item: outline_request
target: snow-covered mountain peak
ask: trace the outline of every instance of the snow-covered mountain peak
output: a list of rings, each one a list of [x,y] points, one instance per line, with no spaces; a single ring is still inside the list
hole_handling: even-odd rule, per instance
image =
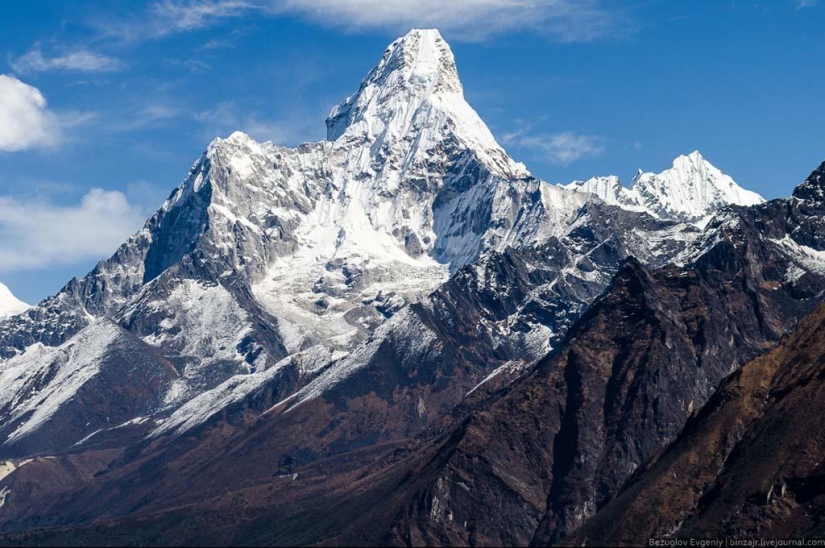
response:
[[[217,155],[225,158],[229,158],[241,156],[258,155],[262,154],[275,148],[271,142],[259,142],[251,136],[241,131],[236,131],[225,138],[217,137],[207,146],[206,157],[213,161]]]
[[[8,287],[1,283],[0,284],[0,318],[21,314],[30,308],[30,306],[16,298],[9,289]]]
[[[362,161],[385,159],[390,153],[406,166],[415,161],[420,154],[439,149],[470,148],[492,171],[508,176],[527,176],[526,167],[510,159],[496,141],[487,126],[465,100],[452,51],[437,30],[415,30],[389,45],[376,67],[367,74],[358,91],[333,109],[327,121],[327,141],[335,142],[336,148],[351,150],[354,146],[363,149],[370,148],[370,156],[360,155]],[[349,165],[363,171],[364,165]]]
[[[463,89],[459,79],[454,57],[449,45],[442,37],[437,29],[412,29],[409,33],[390,44],[386,50],[380,62],[368,76],[366,80],[382,84],[400,84],[414,88],[426,90],[462,93]]]
[[[585,181],[576,181],[564,186],[566,188],[597,197],[606,204],[619,206],[629,210],[640,211],[645,210],[641,203],[640,196],[633,190],[625,188],[618,177],[612,175],[591,178]]]
[[[595,177],[585,181],[575,181],[563,187],[596,197],[605,203],[636,211],[645,211],[655,217],[665,220],[695,222],[707,218],[726,205],[753,205],[765,202],[762,197],[737,185],[732,179],[710,163],[697,151],[673,159],[672,168],[657,174],[639,169],[630,188],[624,187],[617,176]]]
[[[683,172],[694,172],[702,174],[714,174],[721,171],[708,161],[704,157],[699,150],[694,150],[693,152],[676,157],[673,161],[671,170]]]
[[[675,159],[671,168],[659,174],[641,172],[634,178],[632,190],[639,194],[643,206],[653,215],[663,218],[679,218],[685,220],[698,220],[706,217],[725,205],[737,205],[748,206],[764,202],[763,198],[756,193],[743,189],[730,177],[714,166],[703,157],[698,150],[686,155],[680,156]]]
[[[388,46],[378,64],[365,77],[358,92],[333,109],[327,121],[328,140],[335,141],[353,125],[385,114],[404,103],[408,103],[413,112],[430,96],[439,93],[462,95],[463,91],[458,75],[454,57],[449,46],[437,30],[423,30],[413,29],[405,36],[398,39]]]

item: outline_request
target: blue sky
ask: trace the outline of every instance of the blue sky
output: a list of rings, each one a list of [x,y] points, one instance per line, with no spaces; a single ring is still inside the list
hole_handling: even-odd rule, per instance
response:
[[[784,196],[825,158],[825,38],[825,6],[814,0],[625,0],[466,0],[460,3],[431,0],[167,0],[148,2],[34,0],[0,3],[0,280],[30,303],[58,290],[70,277],[84,275],[98,259],[106,257],[158,207],[212,138],[238,129],[285,146],[324,138],[324,118],[332,106],[354,91],[390,41],[412,27],[438,27],[453,48],[467,98],[511,154],[544,179],[555,183],[615,173],[628,183],[638,167],[650,172],[666,169],[675,156],[697,149],[741,184],[770,198]]]

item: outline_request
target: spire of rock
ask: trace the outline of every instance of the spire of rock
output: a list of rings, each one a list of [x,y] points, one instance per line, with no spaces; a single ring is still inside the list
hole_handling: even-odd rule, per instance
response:
[[[825,161],[818,168],[811,173],[807,179],[794,190],[793,197],[803,200],[821,202],[825,202]]]

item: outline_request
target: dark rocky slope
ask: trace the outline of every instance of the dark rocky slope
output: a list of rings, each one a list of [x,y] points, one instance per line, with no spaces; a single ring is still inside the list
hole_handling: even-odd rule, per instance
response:
[[[702,411],[692,418],[677,441],[637,473],[626,489],[583,527],[561,543],[572,545],[638,545],[650,538],[816,538],[825,535],[825,381],[825,307],[820,307],[805,319],[797,331],[772,352],[748,363],[725,382]]]
[[[74,540],[90,543],[105,531],[134,544],[195,543],[289,544],[508,545],[545,544],[564,541],[610,504],[640,469],[680,435],[688,422],[711,398],[722,381],[746,362],[772,349],[822,298],[825,282],[814,261],[822,249],[822,204],[805,194],[823,183],[820,168],[791,198],[749,208],[733,208],[720,213],[686,267],[668,266],[654,271],[629,258],[602,297],[573,325],[560,347],[515,381],[485,384],[414,440],[405,442],[411,418],[386,411],[412,400],[403,391],[413,385],[429,397],[441,378],[455,395],[464,379],[443,362],[430,372],[420,365],[405,376],[401,355],[389,354],[330,392],[293,409],[248,414],[254,400],[221,415],[170,445],[158,441],[110,460],[80,496],[74,487],[54,496],[53,514],[31,516],[24,500],[11,498],[6,532],[29,528],[16,542],[44,543],[66,530],[31,531],[35,523],[52,527],[71,523]],[[469,365],[488,353],[454,329],[446,331]],[[22,468],[15,481],[30,489],[39,479]],[[54,476],[70,463],[51,464]],[[705,522],[698,519],[683,526],[701,528]],[[720,500],[717,512],[733,511]]]

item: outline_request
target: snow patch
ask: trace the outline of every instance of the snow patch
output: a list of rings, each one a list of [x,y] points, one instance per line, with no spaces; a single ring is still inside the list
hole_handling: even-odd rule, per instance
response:
[[[2,318],[21,314],[30,308],[31,306],[16,298],[9,289],[8,287],[1,283],[0,284],[0,318]]]
[[[117,340],[121,333],[118,327],[105,320],[89,326],[68,342],[58,347],[50,348],[37,344],[29,348],[23,353],[0,364],[0,408],[10,408],[9,422],[25,419],[3,444],[13,443],[36,431],[64,404],[71,399],[83,385],[99,373],[101,361],[105,356],[109,347]],[[53,376],[49,383],[37,388],[48,376]]]
[[[771,239],[770,241],[778,246],[797,263],[790,266],[786,275],[787,281],[794,281],[801,277],[805,272],[814,272],[818,274],[825,274],[825,251],[819,251],[804,245],[800,244],[792,239],[790,235],[786,235],[783,239]]]
[[[307,376],[330,363],[339,359],[346,354],[317,346],[305,351],[285,358],[267,370],[246,375],[235,375],[215,388],[200,394],[183,405],[148,436],[150,438],[172,433],[179,435],[205,422],[212,416],[231,405],[247,398],[257,390],[278,377],[286,367],[295,366],[303,376]]]

